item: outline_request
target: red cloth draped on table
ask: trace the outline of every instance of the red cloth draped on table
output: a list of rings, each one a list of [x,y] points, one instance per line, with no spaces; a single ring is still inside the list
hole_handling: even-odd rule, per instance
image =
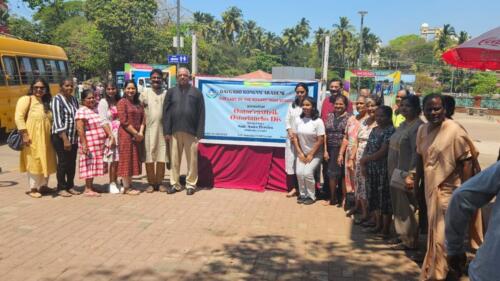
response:
[[[271,190],[282,191],[286,191],[286,179],[284,155],[284,148],[230,145],[204,144],[199,143],[198,150],[199,187],[208,187],[243,189],[258,191]]]

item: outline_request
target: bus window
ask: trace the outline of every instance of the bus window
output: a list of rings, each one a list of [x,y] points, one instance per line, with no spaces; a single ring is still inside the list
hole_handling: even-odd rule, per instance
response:
[[[47,81],[46,73],[45,68],[43,61],[43,59],[38,58],[34,60],[36,60],[36,64],[38,72],[37,75]]]
[[[25,84],[30,84],[33,80],[33,70],[30,58],[24,57],[17,57],[18,61],[19,69],[22,83]]]
[[[19,75],[17,66],[14,57],[10,57],[4,56],[3,59],[3,63],[5,67],[5,72],[8,84],[11,85],[19,85],[20,83]]]
[[[0,86],[2,86],[6,85],[5,75],[4,75],[2,63],[0,60]]]
[[[54,60],[50,60],[49,62],[52,70],[52,81],[55,82],[59,82],[59,81],[61,78],[61,74],[56,64],[56,61]]]
[[[51,82],[55,82],[54,71],[51,66],[50,61],[51,60],[45,59],[43,61],[45,66],[46,74],[46,75],[48,79],[46,80],[50,83]]]
[[[59,66],[59,68],[62,74],[63,80],[65,77],[69,77],[69,73],[68,72],[65,64],[64,61],[57,61],[57,62]]]

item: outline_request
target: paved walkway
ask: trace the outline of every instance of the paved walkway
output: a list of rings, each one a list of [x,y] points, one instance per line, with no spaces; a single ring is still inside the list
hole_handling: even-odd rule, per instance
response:
[[[104,194],[101,198],[88,198],[81,196],[67,198],[47,196],[41,199],[31,199],[24,194],[26,183],[25,175],[15,172],[0,173],[0,274],[3,280],[246,280],[417,280],[419,267],[401,252],[392,251],[379,240],[370,239],[346,218],[342,210],[317,203],[310,206],[297,205],[294,201],[277,192],[258,193],[249,191],[220,189],[202,190],[189,197],[183,192],[172,195],[157,193],[134,196]],[[5,152],[5,145],[0,150]]]

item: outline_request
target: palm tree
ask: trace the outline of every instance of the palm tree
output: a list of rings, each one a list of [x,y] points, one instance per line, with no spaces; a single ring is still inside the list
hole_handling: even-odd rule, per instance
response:
[[[234,43],[236,36],[240,33],[242,26],[242,12],[239,8],[232,6],[222,13],[222,20],[223,36],[229,43]]]
[[[216,23],[215,18],[211,14],[200,12],[196,12],[192,14],[194,19],[196,29],[203,38],[208,41],[213,41],[210,39],[214,39],[216,34],[217,34],[217,30],[215,25]]]
[[[300,34],[298,34],[296,29],[294,28],[285,28],[283,32],[282,41],[283,39],[283,45],[286,49],[290,50],[293,49],[298,46],[301,42],[301,38]]]
[[[441,53],[446,50],[447,47],[449,47],[450,40],[451,36],[457,35],[456,34],[454,28],[449,24],[445,24],[442,29],[438,36],[438,40],[436,42],[436,50]]]
[[[270,32],[266,32],[262,37],[262,49],[267,53],[275,53],[275,49],[280,46],[279,38],[274,33]]]
[[[354,28],[349,22],[348,18],[346,17],[340,17],[339,20],[340,20],[339,24],[333,24],[334,30],[334,36],[337,42],[339,42],[340,47],[341,59],[342,64],[344,65],[346,61],[345,59],[346,57],[346,49],[353,36],[352,34],[354,29]]]
[[[465,31],[460,31],[458,40],[458,44],[461,44],[467,41],[468,39],[469,41],[469,36],[467,32]]]
[[[314,44],[316,45],[319,57],[320,55],[320,58],[322,53],[324,40],[325,36],[329,33],[324,28],[319,27],[314,33]]]
[[[242,28],[239,39],[239,43],[242,48],[244,52],[248,54],[250,50],[254,48],[258,43],[258,31],[258,27],[256,22],[252,20],[249,21],[245,22],[244,21]]]

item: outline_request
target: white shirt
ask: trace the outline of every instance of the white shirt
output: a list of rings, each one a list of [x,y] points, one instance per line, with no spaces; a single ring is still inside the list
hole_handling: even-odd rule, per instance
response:
[[[323,121],[319,117],[315,120],[305,117],[300,119],[300,116],[295,119],[294,126],[294,132],[296,132],[299,143],[302,150],[305,154],[309,153],[312,149],[317,140],[318,136],[325,136],[325,129]],[[315,156],[321,155],[321,150],[322,152],[321,146],[317,151]]]

